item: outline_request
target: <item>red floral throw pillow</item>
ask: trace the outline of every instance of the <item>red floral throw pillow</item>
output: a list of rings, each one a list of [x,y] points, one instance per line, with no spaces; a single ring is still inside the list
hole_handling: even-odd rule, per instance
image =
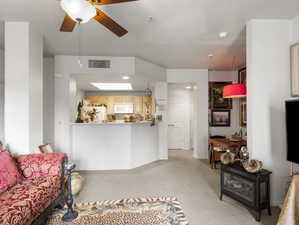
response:
[[[6,151],[4,146],[0,143],[0,152],[2,152]]]
[[[4,192],[5,191],[9,188],[20,182],[21,182],[22,177],[17,168],[13,158],[12,158],[8,152],[0,152],[0,193]]]

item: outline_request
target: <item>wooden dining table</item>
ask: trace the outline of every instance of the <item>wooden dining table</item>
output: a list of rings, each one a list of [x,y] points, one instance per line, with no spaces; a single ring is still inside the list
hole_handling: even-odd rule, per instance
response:
[[[247,141],[245,140],[232,140],[228,138],[209,138],[210,147],[211,155],[211,165],[212,169],[216,169],[216,161],[219,161],[222,154],[228,149],[234,152],[242,146],[246,146],[247,145]],[[213,149],[216,147],[217,147],[220,149],[222,149],[222,151],[217,151]]]

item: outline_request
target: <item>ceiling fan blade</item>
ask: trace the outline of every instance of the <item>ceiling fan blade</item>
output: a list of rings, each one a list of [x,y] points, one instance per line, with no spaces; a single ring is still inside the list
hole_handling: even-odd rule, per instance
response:
[[[137,0],[88,0],[94,5],[105,5],[112,4],[121,3],[135,1],[139,1]]]
[[[63,32],[72,32],[77,22],[72,19],[71,17],[66,14],[64,18],[64,20],[60,28],[60,31]]]
[[[96,9],[97,11],[97,15],[93,18],[100,23],[108,29],[119,37],[121,37],[128,33],[128,31],[121,26],[108,16],[102,11],[98,9]]]

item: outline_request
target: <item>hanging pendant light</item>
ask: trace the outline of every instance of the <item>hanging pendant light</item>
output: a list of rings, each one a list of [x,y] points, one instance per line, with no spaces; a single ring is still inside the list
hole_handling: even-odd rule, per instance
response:
[[[236,84],[232,84],[224,86],[223,93],[223,98],[243,98],[247,96],[247,89],[245,84],[239,83],[234,83]],[[233,70],[237,70],[235,68],[235,59],[236,57],[234,55],[232,66]]]
[[[223,93],[223,98],[241,98],[246,97],[247,92],[245,84],[230,84],[232,85],[228,85],[224,86]]]
[[[80,21],[81,23],[85,23],[89,21],[91,19],[96,16],[96,8],[86,0],[61,0],[61,6],[64,11],[75,21]]]

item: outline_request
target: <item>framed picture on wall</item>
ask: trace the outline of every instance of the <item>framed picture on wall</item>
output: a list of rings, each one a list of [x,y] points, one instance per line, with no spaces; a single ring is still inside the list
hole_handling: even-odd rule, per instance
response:
[[[229,127],[231,122],[230,110],[211,110],[211,126],[214,127]]]
[[[299,96],[299,43],[298,43],[291,46],[291,95],[294,97]]]
[[[248,83],[246,81],[247,78],[246,73],[246,67],[241,69],[238,71],[238,83],[244,84]]]
[[[134,113],[134,104],[130,103],[117,103],[119,104],[114,104],[114,113],[121,114],[130,114]]]
[[[233,83],[231,82],[209,82],[209,108],[212,109],[232,109],[232,99],[224,99],[223,96],[223,90],[224,86],[225,86]]]
[[[247,125],[247,108],[246,99],[241,99],[240,102],[240,126],[242,127],[246,127]]]

